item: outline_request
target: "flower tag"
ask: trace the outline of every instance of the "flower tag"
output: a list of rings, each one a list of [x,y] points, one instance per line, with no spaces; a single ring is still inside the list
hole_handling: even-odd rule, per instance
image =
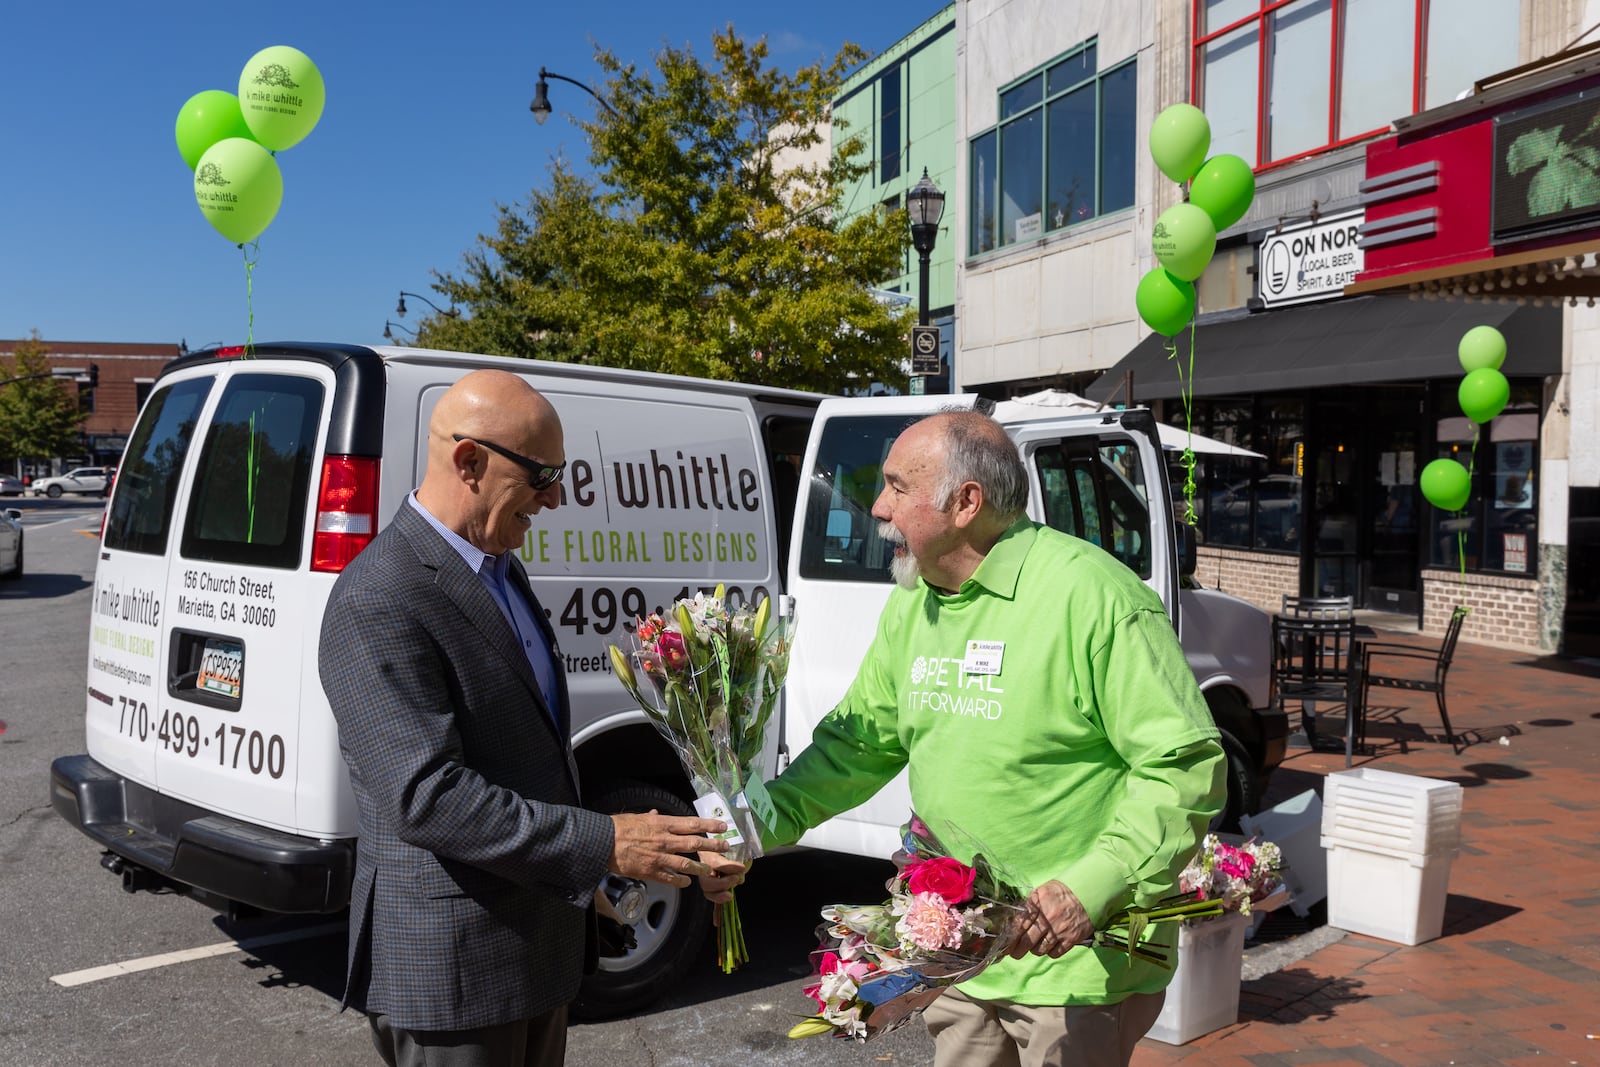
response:
[[[967,642],[966,655],[962,668],[964,673],[970,675],[1000,675],[1003,655],[1004,641],[991,641],[971,640]]]
[[[725,840],[732,846],[741,845],[744,840],[737,827],[732,807],[726,799],[718,793],[712,792],[698,797],[694,803],[696,811],[702,818],[717,819],[727,823],[727,829],[722,833],[714,836],[718,839]]]

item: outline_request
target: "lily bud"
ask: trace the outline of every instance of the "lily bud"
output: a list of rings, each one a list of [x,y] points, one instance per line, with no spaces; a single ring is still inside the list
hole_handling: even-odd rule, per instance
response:
[[[720,582],[716,585],[713,596],[720,601],[725,598],[725,584]]]
[[[759,645],[762,640],[770,619],[772,598],[768,597],[763,598],[756,612],[752,627],[752,631],[755,642]]]
[[[634,673],[625,653],[617,645],[609,645],[609,653],[613,667],[619,679],[630,691],[638,689]]]
[[[686,643],[695,637],[695,629],[692,616],[687,606],[681,602],[676,606],[676,617]]]
[[[797,1039],[823,1035],[833,1032],[834,1028],[829,1022],[819,1017],[811,1017],[804,1019],[789,1030],[787,1036],[793,1039]]]

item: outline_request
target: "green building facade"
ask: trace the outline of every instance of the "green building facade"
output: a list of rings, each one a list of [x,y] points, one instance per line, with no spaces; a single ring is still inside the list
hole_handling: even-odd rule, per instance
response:
[[[957,205],[956,56],[956,9],[952,3],[854,72],[844,83],[833,105],[831,137],[836,148],[851,138],[863,139],[863,158],[871,163],[868,173],[845,189],[841,210],[846,217],[865,211],[902,209],[907,192],[921,179],[924,170],[947,198],[929,268],[929,318],[944,327],[947,377],[956,288],[955,266],[960,246]],[[881,289],[907,296],[914,306],[918,296],[919,258],[908,242],[901,274],[881,280]]]

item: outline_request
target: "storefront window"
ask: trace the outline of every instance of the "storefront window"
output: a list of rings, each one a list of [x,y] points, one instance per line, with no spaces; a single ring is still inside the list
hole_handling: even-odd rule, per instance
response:
[[[1205,110],[1212,125],[1212,151],[1238,153],[1258,168],[1382,132],[1393,119],[1449,101],[1480,78],[1515,66],[1519,59],[1521,0],[1198,0],[1194,0],[1194,83],[1190,98]]]
[[[1301,444],[1304,438],[1304,406],[1295,398],[1264,398],[1258,402],[1240,398],[1206,398],[1193,401],[1194,433],[1263,454],[1264,460],[1199,452],[1197,456],[1195,507],[1198,533],[1202,544],[1297,552],[1301,533]],[[1173,487],[1175,514],[1183,515],[1185,473],[1177,453],[1172,453],[1169,474]],[[1183,428],[1186,422],[1181,407],[1174,406],[1168,413],[1168,422]]]
[[[1441,414],[1437,424],[1438,456],[1469,465],[1473,473],[1473,491],[1464,509],[1455,513],[1432,510],[1431,562],[1435,566],[1464,569],[1537,576],[1537,490],[1540,387],[1537,383],[1513,383],[1511,400],[1502,414],[1480,429],[1460,413],[1454,393],[1441,396]]]
[[[971,139],[969,253],[982,253],[1132,206],[1137,155],[1137,65],[1132,59],[1104,71],[1099,70],[1097,47],[1092,41],[999,92],[999,125]]]

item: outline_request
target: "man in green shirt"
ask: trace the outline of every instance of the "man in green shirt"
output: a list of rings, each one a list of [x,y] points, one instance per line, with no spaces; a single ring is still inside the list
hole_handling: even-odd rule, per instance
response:
[[[856,679],[842,702],[816,727],[812,743],[767,790],[765,844],[792,844],[805,830],[863,802],[908,766],[913,807],[933,828],[951,824],[985,845],[995,859],[1032,889],[1011,956],[940,997],[925,1013],[940,1067],[1124,1064],[1159,1013],[1170,971],[1082,943],[1114,912],[1130,904],[1147,904],[1176,891],[1176,879],[1225,799],[1225,761],[1214,725],[1159,598],[1124,565],[1091,544],[1023,519],[1029,484],[1017,448],[998,423],[976,411],[933,414],[897,437],[883,467],[884,485],[872,511],[895,550],[894,589]],[[703,881],[714,901],[741,878],[737,872]]]

